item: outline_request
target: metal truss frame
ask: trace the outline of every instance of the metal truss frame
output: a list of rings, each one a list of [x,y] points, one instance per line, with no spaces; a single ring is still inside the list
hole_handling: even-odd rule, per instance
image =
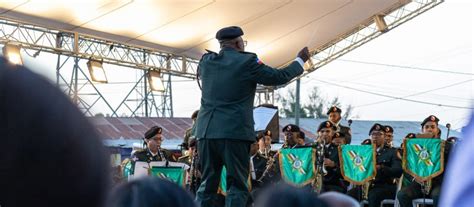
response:
[[[254,105],[256,106],[264,104],[270,104],[274,105],[275,98],[274,97],[274,91],[273,87],[258,85],[256,91],[255,101]]]
[[[57,54],[56,79],[57,85],[65,89],[64,90],[86,115],[94,116],[91,110],[99,102],[103,102],[111,116],[120,116],[118,111],[125,108],[127,116],[159,116],[164,117],[173,116],[172,97],[171,76],[176,76],[188,78],[195,78],[198,61],[184,57],[157,51],[100,39],[75,33],[49,29],[39,26],[0,18],[0,44],[5,44],[9,42],[20,44],[23,49],[36,51],[35,56],[42,52]],[[152,92],[149,88],[147,92],[138,93],[145,88],[138,83],[146,85],[147,78],[141,78],[117,108],[113,107],[79,65],[80,61],[89,59],[99,60],[104,63],[146,71],[151,69],[160,71],[163,76],[167,76],[169,80],[164,80],[165,86],[165,91],[161,93]],[[65,78],[62,74],[68,61],[74,61],[70,79]],[[141,97],[141,100],[135,100],[138,106],[132,107],[123,102],[129,102],[132,95]],[[83,93],[84,88],[92,88],[94,92]],[[162,98],[158,105],[156,98]]]
[[[363,22],[357,27],[350,31],[336,38],[324,45],[316,49],[311,51],[310,65],[309,69],[300,76],[285,85],[279,87],[284,87],[297,79],[305,76],[353,50],[376,38],[384,33],[397,27],[445,1],[443,0],[412,0],[408,3],[398,8],[392,8],[378,15],[384,18],[387,27],[386,30],[381,30],[377,26],[376,21],[377,15]]]
[[[26,50],[36,51],[36,56],[40,52],[46,52],[58,55],[57,69],[57,84],[66,88],[66,93],[70,95],[73,101],[88,115],[92,115],[91,110],[100,100],[111,110],[111,116],[119,116],[118,111],[124,109],[128,112],[127,116],[173,116],[172,97],[171,76],[176,76],[195,79],[197,70],[198,60],[159,51],[154,49],[125,44],[69,31],[62,31],[0,17],[0,44],[11,42],[19,44]],[[392,8],[363,22],[357,27],[322,46],[311,51],[311,60],[310,69],[297,78],[305,76],[388,31],[395,28],[417,16],[440,4],[444,0],[413,0],[400,7]],[[79,65],[79,61],[89,59],[99,60],[104,63],[142,70],[144,71],[143,75],[137,82],[120,104],[114,108],[98,89]],[[149,69],[160,70],[161,74],[168,77],[164,93],[156,94],[149,90],[146,75]],[[273,93],[276,87],[258,87],[255,104],[274,103]],[[71,78],[67,80],[61,73],[66,61],[74,61]],[[383,31],[376,25],[376,17],[382,17],[388,27]],[[80,93],[84,87],[93,87],[93,93]],[[134,108],[130,104],[133,100],[137,103]],[[95,96],[90,100],[83,98],[86,96]],[[157,102],[155,98],[161,96],[161,102]],[[133,93],[137,96],[135,100],[131,99]],[[294,81],[279,87],[284,87]],[[65,57],[64,61],[61,61],[61,57]]]

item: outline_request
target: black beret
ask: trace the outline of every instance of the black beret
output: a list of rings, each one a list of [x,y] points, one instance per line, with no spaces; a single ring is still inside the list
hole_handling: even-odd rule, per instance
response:
[[[456,137],[449,137],[448,139],[447,137],[447,142],[451,143],[455,143],[460,139]]]
[[[416,138],[416,134],[414,133],[409,133],[404,137],[407,138]]]
[[[325,121],[321,123],[320,124],[318,127],[317,132],[321,131],[324,128],[333,128],[331,129],[336,130],[336,126],[331,122],[329,121]]]
[[[219,30],[216,34],[216,39],[220,40],[224,40],[233,39],[241,36],[244,34],[241,28],[236,26],[229,26],[231,27],[226,27]]]
[[[151,128],[146,132],[145,133],[145,139],[149,139],[153,137],[157,134],[161,134],[162,132],[162,128],[157,126],[154,126]]]
[[[191,119],[196,119],[198,115],[199,111],[200,110],[195,110],[197,111],[194,111],[191,117]]]
[[[385,125],[384,127],[384,131],[387,133],[393,133],[394,131],[394,129],[390,126],[389,125]]]
[[[341,132],[336,132],[335,134],[334,132],[333,139],[338,138],[344,138],[345,136],[345,134]]]
[[[270,130],[266,130],[265,132],[265,136],[272,136],[272,134]]]
[[[289,124],[285,126],[282,130],[282,132],[300,132],[300,128],[296,125],[292,124]]]
[[[436,116],[432,115],[428,116],[427,118],[425,118],[421,124],[422,128],[427,122],[432,121],[436,123],[438,125],[439,120]]]
[[[332,106],[332,107],[328,109],[327,114],[328,115],[332,112],[336,112],[340,113],[343,111],[341,109],[336,106]]]
[[[373,131],[384,131],[384,126],[378,123],[375,123],[371,128],[369,132],[369,136]]]
[[[191,139],[189,142],[189,147],[195,147],[197,143],[197,139]]]
[[[360,144],[363,145],[368,145],[372,144],[372,143],[371,139],[366,139]]]

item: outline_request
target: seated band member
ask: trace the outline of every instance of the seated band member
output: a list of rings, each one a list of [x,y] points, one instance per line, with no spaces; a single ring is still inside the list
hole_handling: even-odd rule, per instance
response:
[[[278,151],[273,157],[269,157],[270,160],[267,165],[265,171],[259,181],[267,185],[272,184],[278,183],[281,179],[279,157]],[[301,139],[300,134],[301,136],[300,129],[297,125],[289,124],[282,129],[282,131],[284,134],[284,143],[281,149],[290,149],[294,148],[305,147],[304,144],[299,144],[303,139],[303,143],[305,138]]]
[[[412,181],[405,186],[403,186],[397,195],[401,207],[412,206],[412,200],[415,199],[424,197],[428,198],[432,198],[434,206],[438,206],[439,198],[444,175],[444,171],[441,175],[439,175],[431,180],[431,189],[428,195],[423,196],[422,187],[419,183],[422,183],[406,173],[404,173],[404,177],[410,181]],[[431,137],[435,139],[440,139],[441,135],[441,132],[438,126],[439,120],[436,116],[430,115],[421,123],[422,131],[422,135],[426,138]],[[451,147],[451,143],[446,142],[445,146],[444,155],[445,159],[443,160],[446,167]],[[419,137],[419,135],[416,136]]]
[[[389,148],[393,148],[394,147],[393,144],[393,137],[394,131],[393,127],[389,126],[390,125],[386,125],[384,126],[385,138],[385,146],[386,144]]]
[[[397,155],[395,148],[390,148],[385,145],[385,131],[383,126],[377,123],[372,126],[369,133],[371,137],[372,141],[376,148],[376,167],[377,173],[375,179],[371,183],[369,187],[368,196],[369,207],[379,207],[382,200],[387,199],[395,199],[396,190],[397,186],[395,180],[401,176],[402,172],[401,161]],[[361,198],[360,188],[355,188],[348,193],[352,196],[357,199]]]
[[[259,181],[263,174],[266,168],[268,160],[264,155],[260,153],[259,149],[259,145],[260,141],[265,138],[262,136],[257,136],[257,141],[251,145],[250,152],[250,171],[251,185],[252,187],[250,192],[251,196],[249,200],[250,203],[254,201],[258,196],[261,190],[265,185],[265,183]]]
[[[142,161],[146,162],[157,161],[176,161],[175,157],[173,156],[171,152],[165,149],[161,148],[162,138],[162,127],[154,126],[148,130],[145,134],[145,139],[144,141],[146,145],[146,149],[136,151],[132,156],[132,161]]]
[[[351,130],[349,127],[344,126],[340,124],[342,117],[341,119],[341,114],[342,110],[336,106],[332,106],[328,111],[327,113],[328,117],[328,121],[332,122],[335,126],[336,127],[336,131],[339,132],[343,133],[345,136],[344,136],[346,144],[350,144],[352,139]]]
[[[320,124],[317,130],[318,134],[317,143],[324,143],[324,166],[327,171],[327,174],[323,176],[323,184],[320,192],[338,191],[336,192],[346,193],[346,186],[343,181],[339,166],[339,155],[337,146],[331,142],[336,131],[336,127],[333,123],[329,121],[325,121]]]

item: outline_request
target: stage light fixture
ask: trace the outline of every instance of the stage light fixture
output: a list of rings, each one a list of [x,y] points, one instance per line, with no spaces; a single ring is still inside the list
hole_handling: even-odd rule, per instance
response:
[[[100,83],[108,83],[107,77],[106,76],[105,71],[103,68],[102,62],[100,61],[90,59],[87,63],[87,64],[92,81]]]
[[[6,43],[3,48],[3,55],[10,63],[18,65],[23,65],[23,61],[20,52],[21,48],[20,45],[10,44],[12,43]]]
[[[164,92],[165,90],[162,78],[160,76],[160,71],[152,70],[151,69],[148,73],[148,80],[151,90],[155,91]]]
[[[388,31],[388,27],[384,19],[384,16],[382,15],[375,15],[374,19],[379,32],[380,32],[384,33]]]

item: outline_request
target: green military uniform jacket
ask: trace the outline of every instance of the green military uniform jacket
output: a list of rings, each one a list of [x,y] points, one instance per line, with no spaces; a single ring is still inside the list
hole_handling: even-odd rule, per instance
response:
[[[303,73],[303,68],[297,61],[293,61],[289,66],[281,69],[275,69],[265,65],[257,58],[256,54],[245,52],[240,52],[230,48],[223,48],[218,54],[214,53],[208,53],[203,56],[199,64],[199,72],[202,82],[202,91],[201,106],[196,124],[196,137],[199,139],[234,139],[248,141],[255,141],[253,113],[254,98],[257,84],[270,85],[279,85],[284,84],[299,75]]]

